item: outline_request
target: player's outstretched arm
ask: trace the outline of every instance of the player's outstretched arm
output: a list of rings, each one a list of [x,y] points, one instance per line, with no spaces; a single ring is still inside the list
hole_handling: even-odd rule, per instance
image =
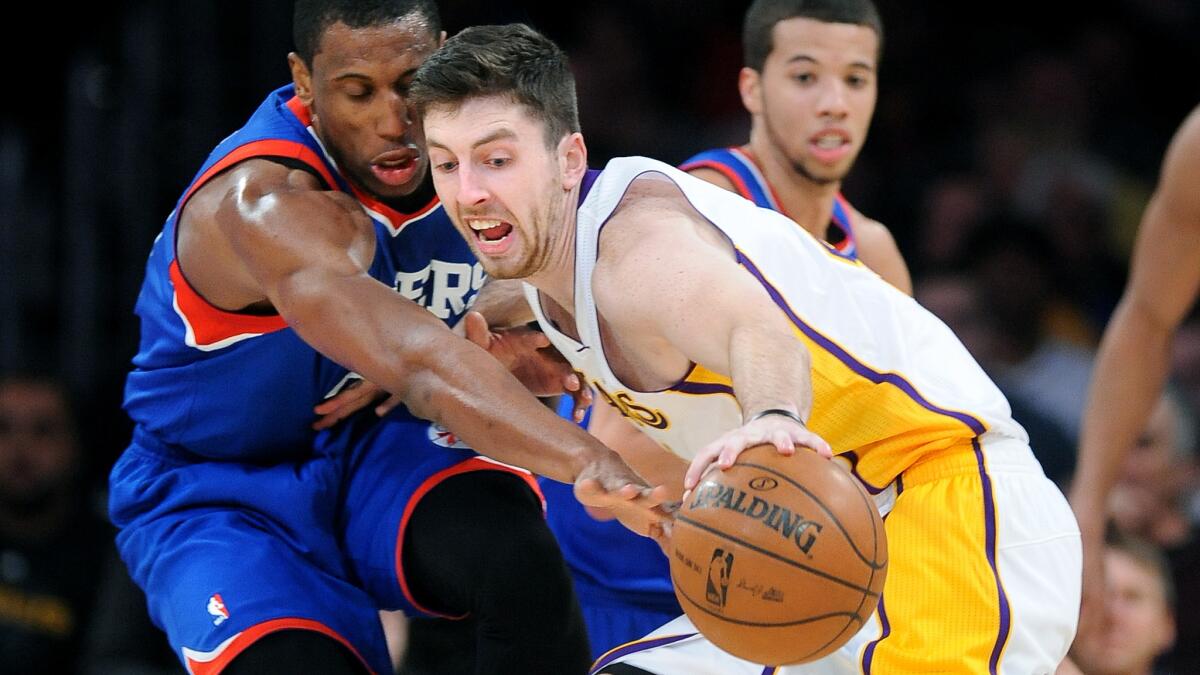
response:
[[[356,202],[342,193],[320,191],[311,175],[281,168],[248,173],[227,183],[228,190],[215,214],[219,227],[266,298],[300,336],[324,355],[401,396],[413,414],[438,422],[484,454],[565,482],[593,478],[598,502],[619,491],[621,500],[645,498],[644,483],[613,453],[576,426],[557,417],[531,396],[509,372],[477,345],[458,338],[429,312],[367,275],[375,247],[373,227]]]
[[[1070,490],[1070,499],[1081,528],[1084,548],[1084,594],[1079,634],[1081,643],[1103,623],[1104,591],[1102,561],[1108,497],[1127,452],[1143,429],[1168,375],[1171,339],[1200,290],[1200,159],[1200,109],[1195,110],[1180,129],[1167,152],[1157,190],[1150,201],[1142,221],[1134,251],[1129,282],[1105,333],[1095,362],[1081,434],[1077,469]]]

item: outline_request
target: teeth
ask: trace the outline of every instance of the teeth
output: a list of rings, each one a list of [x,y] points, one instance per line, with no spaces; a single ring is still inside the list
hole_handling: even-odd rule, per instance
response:
[[[476,231],[480,231],[499,226],[502,222],[498,220],[474,220],[469,223],[471,228]]]
[[[823,149],[831,149],[839,147],[843,145],[845,141],[842,137],[838,136],[827,135],[819,137],[816,142],[817,146]]]

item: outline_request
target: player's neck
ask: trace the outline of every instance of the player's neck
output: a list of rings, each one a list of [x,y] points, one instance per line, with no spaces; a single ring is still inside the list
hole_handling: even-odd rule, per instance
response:
[[[555,218],[559,222],[554,225],[554,234],[548,243],[550,248],[544,265],[525,280],[569,312],[573,313],[574,305],[574,282],[575,276],[577,207],[579,199],[579,187],[577,186],[565,195]]]
[[[817,183],[796,171],[790,160],[763,135],[752,137],[750,143],[743,147],[752,157],[769,185],[784,214],[799,224],[809,232],[820,239],[825,239],[833,212],[835,199],[841,188],[841,182]]]

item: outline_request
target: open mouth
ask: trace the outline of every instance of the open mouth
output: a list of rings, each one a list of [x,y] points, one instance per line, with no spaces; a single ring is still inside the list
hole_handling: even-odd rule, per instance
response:
[[[852,147],[850,137],[845,131],[837,129],[823,131],[809,138],[810,149],[819,161],[830,163],[838,162],[849,153]]]
[[[513,227],[511,223],[496,219],[474,219],[469,221],[469,225],[475,236],[480,252],[493,255],[505,252],[511,243]]]
[[[381,154],[372,161],[370,166],[375,177],[385,184],[393,186],[399,186],[410,182],[415,176],[418,166],[417,161],[420,155],[413,149],[402,149]]]

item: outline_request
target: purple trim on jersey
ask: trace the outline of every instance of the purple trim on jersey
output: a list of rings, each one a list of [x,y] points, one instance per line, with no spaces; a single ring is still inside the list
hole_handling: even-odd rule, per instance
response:
[[[850,472],[864,487],[870,495],[876,495],[881,493],[888,488],[885,487],[878,487],[865,480],[863,476],[857,471],[857,465],[859,458],[855,451],[849,451],[841,455],[850,458],[851,463]]]
[[[632,643],[615,648],[599,658],[589,671],[589,675],[594,675],[605,667],[619,659],[631,654],[664,646],[695,636],[698,633],[689,633],[685,634],[666,636]]]
[[[878,643],[889,636],[891,630],[885,606],[884,598],[881,596],[877,611],[882,625],[882,631],[880,637],[874,640],[868,644],[864,651],[862,659],[862,671],[863,675],[870,675],[874,654]]]
[[[738,262],[755,276],[773,300],[802,332],[824,349],[832,354],[857,374],[876,384],[888,383],[898,388],[923,407],[933,412],[951,417],[963,423],[977,435],[983,434],[986,430],[985,424],[974,417],[965,413],[945,409],[931,403],[919,394],[907,380],[894,373],[880,373],[860,362],[842,348],[818,332],[797,316],[776,288],[767,280],[753,263],[741,250],[736,249]]]
[[[766,666],[760,675],[773,675],[777,672],[780,667],[778,666]]]
[[[581,183],[581,187],[577,204],[582,205],[584,201],[589,193],[595,182],[602,172],[601,170],[592,169],[588,169]]]
[[[989,674],[996,675],[1001,654],[1009,637],[1011,624],[1010,606],[998,572],[996,556],[997,546],[996,509],[991,481],[986,469],[982,450],[977,438],[972,442],[982,485],[985,529],[985,545],[988,562],[995,579],[999,605],[999,627],[997,639],[989,659]]]

